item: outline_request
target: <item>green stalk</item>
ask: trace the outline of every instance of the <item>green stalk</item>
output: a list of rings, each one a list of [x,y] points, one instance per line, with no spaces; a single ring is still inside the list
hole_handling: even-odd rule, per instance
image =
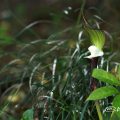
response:
[[[76,114],[74,110],[73,113],[73,120],[76,120]]]
[[[82,1],[81,5],[82,3],[81,8],[79,12],[79,14],[77,20],[76,26],[78,26],[81,21],[80,21],[83,16],[83,13],[86,2],[86,0],[82,0]]]
[[[97,112],[99,119],[99,120],[103,120],[102,114],[100,109],[100,105],[98,101],[95,101],[95,104]]]

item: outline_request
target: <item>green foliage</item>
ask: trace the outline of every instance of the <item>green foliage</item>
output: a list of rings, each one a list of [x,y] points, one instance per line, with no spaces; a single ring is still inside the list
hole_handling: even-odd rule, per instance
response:
[[[91,93],[87,100],[95,100],[104,98],[110,96],[114,94],[115,96],[112,103],[113,108],[114,108],[112,112],[110,120],[113,120],[120,119],[120,94],[119,94],[120,92],[115,88],[111,86],[110,85],[108,89],[108,86],[104,87],[102,87],[95,90]],[[92,77],[96,78],[96,79],[106,83],[108,83],[112,85],[120,86],[120,81],[118,79],[116,79],[120,77],[118,77],[119,73],[119,66],[118,69],[117,74],[117,78],[116,77],[110,73],[105,71],[101,69],[94,69],[92,75]]]
[[[119,93],[119,91],[115,88],[111,86],[106,86],[104,87],[98,88],[91,93],[87,99],[88,100],[97,100],[105,98],[109,96],[111,96]]]
[[[110,73],[105,71],[102,69],[94,69],[92,75],[92,77],[96,78],[96,79],[101,81],[104,82],[108,83],[112,85],[120,86],[120,82],[115,76]]]
[[[33,112],[34,114],[33,108],[31,109],[29,109],[24,112],[22,117],[21,120],[33,120]]]
[[[115,111],[110,118],[110,120],[119,120],[119,118],[116,113]]]
[[[115,113],[120,120],[120,94],[119,94],[115,96],[113,100],[112,104],[115,109],[112,114],[114,115]]]

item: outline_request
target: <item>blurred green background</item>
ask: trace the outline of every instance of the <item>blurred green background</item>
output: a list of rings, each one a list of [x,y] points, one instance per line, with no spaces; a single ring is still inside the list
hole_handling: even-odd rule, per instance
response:
[[[85,2],[84,0],[73,0],[75,1],[69,0],[35,0],[36,1],[30,0],[23,1],[21,0],[2,0],[0,6],[0,37],[1,37],[0,41],[0,45],[1,53],[4,51],[9,52],[13,52],[19,49],[19,44],[17,45],[15,44],[21,42],[26,43],[33,40],[38,39],[46,39],[53,33],[61,31],[66,28],[71,27],[76,25],[80,10],[83,2]],[[86,2],[84,9],[84,14],[86,18],[87,19],[92,21],[92,19],[99,19],[100,23],[100,28],[105,30],[109,32],[112,35],[113,39],[114,48],[116,51],[119,50],[120,45],[119,44],[119,33],[120,29],[119,25],[120,15],[119,0],[111,0],[107,1],[103,0],[99,1],[100,0],[86,0]],[[65,34],[61,37],[65,39],[68,38],[73,39],[73,38],[77,39],[77,35]],[[2,65],[2,62],[7,62],[11,60],[11,55],[8,59],[4,59],[4,57],[1,57],[0,61],[1,65],[0,66]],[[26,30],[22,33],[21,31],[26,27],[28,27],[29,24],[33,25],[28,29]],[[37,23],[34,22],[39,22]]]

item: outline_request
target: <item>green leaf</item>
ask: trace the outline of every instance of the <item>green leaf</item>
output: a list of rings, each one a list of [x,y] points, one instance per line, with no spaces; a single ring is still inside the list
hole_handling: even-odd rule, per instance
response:
[[[120,94],[116,95],[112,103],[113,106],[115,107],[119,107],[120,108]],[[118,110],[120,111],[120,109]]]
[[[85,28],[87,32],[90,37],[90,39],[93,45],[94,45],[101,50],[102,50],[103,47],[105,43],[105,37],[104,33],[100,30],[96,30],[88,28]]]
[[[115,113],[120,120],[120,94],[116,96],[115,97],[112,103],[112,104],[115,109],[114,113],[113,111],[113,116]]]
[[[115,111],[110,118],[110,120],[119,120],[120,119],[116,113]]]
[[[29,109],[24,112],[21,120],[33,120],[33,115],[34,113],[33,109]]]
[[[115,88],[111,86],[104,86],[106,87],[102,87],[95,90],[91,93],[87,99],[88,100],[95,100],[102,99],[106,97],[111,96],[120,92]]]
[[[113,75],[101,69],[94,69],[92,74],[92,78],[93,77],[101,81],[108,83],[112,85],[120,86],[120,81]]]

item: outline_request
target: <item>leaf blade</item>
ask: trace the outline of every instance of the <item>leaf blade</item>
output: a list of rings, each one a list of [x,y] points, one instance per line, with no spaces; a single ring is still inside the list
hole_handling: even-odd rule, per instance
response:
[[[22,117],[21,120],[33,120],[33,116],[34,112],[32,107],[31,109],[29,109],[24,112]]]
[[[88,100],[97,100],[102,99],[106,97],[111,96],[114,94],[116,94],[120,92],[115,88],[111,86],[106,86],[104,87],[98,88],[91,93],[87,99]]]
[[[100,80],[100,81],[108,83],[112,85],[120,86],[120,81],[118,80],[117,79],[115,76],[110,73],[107,72],[101,69],[94,69],[92,73],[92,77],[98,79],[96,80]]]
[[[118,96],[117,94],[113,100],[112,104],[115,109],[115,111],[113,111],[113,113],[114,115],[115,113],[120,120],[120,94],[118,94]]]

